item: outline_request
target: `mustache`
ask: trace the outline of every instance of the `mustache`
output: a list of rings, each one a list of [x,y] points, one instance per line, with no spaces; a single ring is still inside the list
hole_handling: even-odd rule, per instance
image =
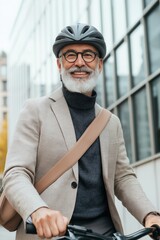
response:
[[[84,66],[82,67],[73,67],[67,70],[69,72],[67,73],[78,72],[84,72],[91,73],[95,71],[90,69],[90,68]]]

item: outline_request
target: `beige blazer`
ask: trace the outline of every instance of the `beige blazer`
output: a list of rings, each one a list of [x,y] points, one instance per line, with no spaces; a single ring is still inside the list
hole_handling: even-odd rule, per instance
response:
[[[21,112],[16,128],[13,141],[9,149],[7,159],[3,181],[4,189],[7,197],[11,203],[23,218],[24,223],[30,214],[38,208],[44,206],[48,206],[53,209],[59,210],[64,215],[70,219],[73,213],[77,191],[70,186],[74,180],[78,183],[78,162],[53,184],[49,187],[39,196],[33,185],[37,181],[72,147],[76,140],[74,129],[67,104],[60,88],[49,97],[44,97],[36,99],[31,99],[27,101]],[[132,169],[129,165],[126,153],[121,126],[118,118],[113,113],[107,126],[100,136],[100,141],[102,161],[103,175],[108,201],[110,211],[113,222],[117,231],[123,232],[121,222],[115,204],[115,195],[121,200],[124,205],[141,223],[145,215],[149,212],[155,210],[144,194],[140,186]],[[26,235],[22,223],[17,232],[17,240],[38,239],[37,236]],[[100,111],[100,107],[97,103],[95,106],[96,114]]]

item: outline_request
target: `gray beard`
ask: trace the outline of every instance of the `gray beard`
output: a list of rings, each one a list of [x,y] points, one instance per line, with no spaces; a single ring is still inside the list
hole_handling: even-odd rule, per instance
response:
[[[84,67],[80,68],[74,67],[68,70],[64,69],[64,68],[61,64],[61,73],[62,81],[67,89],[72,92],[76,92],[83,93],[92,92],[92,91],[96,86],[97,80],[100,73],[98,68],[98,64],[95,70],[89,69],[91,68]],[[83,78],[73,78],[70,73],[76,70],[81,71],[87,71],[91,73],[87,79]]]

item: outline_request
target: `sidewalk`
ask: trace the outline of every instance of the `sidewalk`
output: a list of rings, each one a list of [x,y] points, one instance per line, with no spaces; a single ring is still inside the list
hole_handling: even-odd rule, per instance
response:
[[[0,240],[15,240],[15,232],[10,232],[5,229],[4,228],[0,226]]]

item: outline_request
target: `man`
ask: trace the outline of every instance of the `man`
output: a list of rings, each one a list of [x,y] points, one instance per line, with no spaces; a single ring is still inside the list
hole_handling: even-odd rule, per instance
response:
[[[22,217],[25,224],[29,219],[29,215],[37,230],[38,236],[42,238],[49,238],[64,235],[68,223],[82,225],[90,228],[104,235],[109,236],[116,231],[122,232],[122,225],[115,204],[114,196],[116,195],[139,222],[146,226],[150,226],[155,223],[160,225],[160,216],[147,198],[142,190],[132,169],[129,164],[126,154],[121,126],[118,118],[113,113],[107,126],[100,136],[81,158],[78,163],[66,172],[54,183],[49,187],[39,196],[33,185],[72,147],[95,117],[101,107],[95,103],[96,99],[96,93],[94,89],[103,66],[103,59],[106,53],[106,47],[103,36],[97,29],[92,26],[81,24],[77,24],[72,26],[68,26],[62,30],[55,40],[53,47],[53,51],[57,58],[57,64],[60,74],[62,82],[62,88],[59,89],[50,96],[27,101],[20,115],[12,145],[9,150],[4,175],[3,184],[6,195],[9,200]],[[17,239],[37,239],[36,236],[28,236],[24,233],[23,224],[21,224],[17,232]]]

